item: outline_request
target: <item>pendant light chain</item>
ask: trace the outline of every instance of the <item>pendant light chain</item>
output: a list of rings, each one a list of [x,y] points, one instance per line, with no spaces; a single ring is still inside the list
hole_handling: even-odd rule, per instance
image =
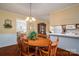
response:
[[[31,11],[31,2],[30,4],[30,22],[32,22],[32,18]]]
[[[37,20],[33,17],[32,16],[32,3],[29,3],[29,17],[26,18],[26,21],[31,21],[29,22],[35,21]]]
[[[30,0],[30,4],[29,2],[30,6],[29,5],[30,8],[30,18],[31,16],[31,0]]]
[[[30,4],[30,18],[31,16],[31,2]]]

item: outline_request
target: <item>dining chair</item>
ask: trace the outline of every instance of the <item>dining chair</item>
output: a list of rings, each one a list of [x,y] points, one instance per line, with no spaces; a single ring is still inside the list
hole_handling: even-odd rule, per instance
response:
[[[25,34],[19,33],[17,33],[17,52],[20,56],[22,53],[22,40],[25,40],[26,39]]]
[[[17,52],[20,56],[21,54],[21,43],[20,36],[18,36],[17,39]]]
[[[54,42],[49,45],[49,44],[47,44],[48,46],[47,47],[39,48],[40,56],[55,56],[57,51],[57,48],[59,40],[58,37]]]
[[[28,44],[28,40],[21,40],[22,45],[21,50],[21,55],[24,56],[34,56],[35,55],[35,51],[33,46],[29,46]],[[26,42],[26,43],[25,44],[25,42]]]
[[[53,43],[49,40],[51,39],[47,39],[43,38],[43,39],[40,43],[39,52],[40,56],[42,56],[46,55],[46,56],[50,55],[51,43]],[[49,52],[44,52],[43,50],[47,51]],[[40,38],[40,40],[41,40],[41,39]]]
[[[45,34],[38,34],[37,36],[40,37],[45,38],[49,37]]]

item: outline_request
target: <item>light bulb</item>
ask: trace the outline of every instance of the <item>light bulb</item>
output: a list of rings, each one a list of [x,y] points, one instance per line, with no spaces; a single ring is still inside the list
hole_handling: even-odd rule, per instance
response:
[[[27,21],[31,21],[29,22],[35,21],[37,20],[33,17],[28,17],[24,20]]]
[[[32,19],[33,21],[37,21],[36,20],[33,16]]]
[[[31,18],[29,21],[32,22]]]
[[[26,21],[29,21],[29,17],[28,18],[27,16]]]

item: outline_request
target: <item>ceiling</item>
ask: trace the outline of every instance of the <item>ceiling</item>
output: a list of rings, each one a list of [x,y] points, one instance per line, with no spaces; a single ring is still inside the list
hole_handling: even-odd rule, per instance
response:
[[[53,12],[57,11],[57,10],[63,9],[63,8],[70,7],[70,6],[77,5],[77,4],[75,4],[75,3],[73,4],[73,3],[31,3],[31,14],[33,16],[41,19],[47,19],[47,18],[49,14],[52,11]],[[29,16],[30,15],[30,4],[29,3],[0,3],[0,9],[12,12],[14,13],[17,13],[22,15]],[[79,5],[79,4],[78,5]]]

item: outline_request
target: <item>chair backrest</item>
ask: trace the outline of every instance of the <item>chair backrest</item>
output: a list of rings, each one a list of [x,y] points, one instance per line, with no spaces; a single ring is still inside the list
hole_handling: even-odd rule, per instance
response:
[[[26,39],[27,39],[25,35],[26,34],[17,33],[17,43],[20,48],[21,48],[21,40]]]
[[[23,49],[25,48],[23,42],[23,40],[26,40],[26,38],[25,34],[21,33],[17,33],[17,43],[18,49],[20,53],[21,56],[21,52],[26,50]]]
[[[47,35],[45,34],[38,34],[38,37],[47,38]]]
[[[29,53],[29,48],[28,44],[24,43],[25,40],[21,40],[21,45],[22,43],[21,48],[21,53],[24,55],[28,55]]]
[[[47,43],[46,44],[44,43],[43,46],[46,46],[47,45],[48,46],[48,48],[44,47],[44,49],[40,49],[40,55],[55,56],[56,55],[57,48],[59,40],[58,38],[53,43],[47,44]],[[45,41],[44,42],[45,42]],[[40,43],[41,44],[41,43]],[[44,44],[45,44],[45,45]]]
[[[51,44],[51,48],[50,55],[53,56],[51,55],[55,56],[57,51],[57,47],[59,42],[59,38],[55,38],[57,39]]]
[[[17,35],[17,45],[19,49],[20,51],[21,49],[21,43],[20,36]]]
[[[43,48],[39,49],[40,55],[45,55],[43,54],[47,55],[50,55],[51,45],[52,41],[51,43],[50,39],[41,38],[40,41],[40,46]]]

